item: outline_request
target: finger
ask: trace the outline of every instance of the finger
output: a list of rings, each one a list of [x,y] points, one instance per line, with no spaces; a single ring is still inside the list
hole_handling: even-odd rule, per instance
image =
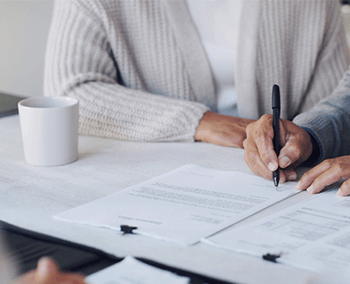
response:
[[[341,197],[342,197],[346,196],[350,194],[350,181],[349,179],[347,180],[343,183],[339,189],[336,194]]]
[[[270,171],[275,171],[278,167],[278,161],[276,153],[273,146],[272,139],[268,136],[261,136],[256,138],[256,141],[257,149],[260,154],[261,159],[266,166]]]
[[[323,190],[326,186],[330,185],[337,181],[342,179],[344,175],[339,164],[335,164],[330,168],[317,177],[313,182],[307,189],[308,192],[312,194],[318,193]]]
[[[316,178],[326,171],[331,168],[333,164],[332,160],[329,159],[324,161],[307,172],[302,176],[299,182],[295,185],[295,189],[300,190],[304,190],[308,188],[313,183]]]
[[[80,274],[60,272],[56,262],[49,258],[44,257],[39,260],[35,276],[35,283],[40,284],[66,283],[69,284],[84,284],[84,276],[80,275]]]
[[[47,257],[44,257],[39,260],[36,271],[35,275],[35,279],[38,283],[42,284],[46,283],[50,283],[52,279],[55,279],[59,271],[59,269],[56,263],[51,259]]]
[[[283,172],[286,178],[286,181],[295,181],[297,178],[297,174],[294,169],[295,168],[292,168],[288,167],[287,169],[283,170]]]
[[[243,142],[245,150],[244,159],[246,163],[254,174],[258,175],[266,179],[272,180],[272,172],[267,168],[265,163],[260,159],[260,156],[255,143],[252,141],[247,139]]]
[[[285,171],[281,169],[279,169],[279,182],[281,183],[285,183],[287,181],[287,177]]]
[[[273,137],[272,116],[270,115],[265,115],[260,118],[259,123],[251,124],[247,126],[247,136],[248,140],[253,141],[255,144],[260,157],[263,162],[270,171],[275,171],[278,167],[278,162],[276,153],[273,146]]]
[[[295,170],[301,163],[302,162],[298,160],[283,170],[286,176],[286,181],[294,181],[296,180],[298,176],[296,171]]]
[[[303,152],[303,151],[300,146],[300,141],[294,136],[290,136],[288,140],[282,149],[281,148],[280,154],[278,159],[279,165],[281,168],[285,168],[293,164],[294,164],[294,168],[295,167],[299,165],[304,161]]]

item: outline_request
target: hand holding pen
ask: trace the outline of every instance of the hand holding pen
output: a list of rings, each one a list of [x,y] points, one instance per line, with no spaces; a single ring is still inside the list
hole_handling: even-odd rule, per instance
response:
[[[279,183],[284,183],[285,181],[297,179],[297,175],[294,169],[298,166],[310,156],[312,152],[312,145],[310,136],[306,131],[290,121],[279,118],[279,134],[274,135],[273,122],[273,115],[269,114],[265,114],[258,120],[248,125],[246,129],[247,137],[243,143],[245,150],[244,159],[247,164],[253,173],[263,177],[267,179],[274,180],[273,172],[275,172],[275,178],[277,184],[277,173],[278,167]],[[279,137],[276,142],[279,142],[280,150],[279,154],[275,152],[274,141],[274,137]],[[275,123],[277,116],[275,113]]]

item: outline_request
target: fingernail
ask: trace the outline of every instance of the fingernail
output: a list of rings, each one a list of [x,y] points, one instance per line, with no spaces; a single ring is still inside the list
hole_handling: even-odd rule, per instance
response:
[[[336,193],[336,195],[342,197],[342,195],[343,197],[340,187]]]
[[[280,167],[284,168],[288,166],[290,163],[290,159],[288,157],[284,156],[279,159],[279,163]]]
[[[294,187],[296,190],[300,190],[301,183],[300,182],[300,181],[296,183]]]
[[[268,169],[269,167],[270,171],[273,171],[277,168],[275,164],[271,162],[271,163],[268,164]]]
[[[288,176],[288,180],[291,181],[296,180],[297,176],[295,174],[291,174],[293,175]]]
[[[309,193],[313,193],[313,185],[311,185],[311,186],[307,188],[307,192]]]

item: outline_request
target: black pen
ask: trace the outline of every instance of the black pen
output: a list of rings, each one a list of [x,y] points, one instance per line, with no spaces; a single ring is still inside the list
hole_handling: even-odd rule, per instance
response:
[[[280,150],[279,135],[279,129],[280,109],[280,93],[279,86],[275,84],[273,87],[272,94],[272,99],[273,119],[273,132],[274,130],[273,144],[274,150],[278,158]],[[274,184],[276,188],[277,189],[279,182],[279,166],[273,173],[273,178]]]

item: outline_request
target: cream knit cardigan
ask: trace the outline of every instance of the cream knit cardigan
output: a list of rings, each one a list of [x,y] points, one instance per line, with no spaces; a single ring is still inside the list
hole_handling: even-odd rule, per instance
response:
[[[204,113],[209,110],[216,111],[216,95],[211,70],[197,31],[190,16],[185,0],[56,0],[46,55],[44,95],[49,96],[68,96],[77,98],[80,103],[80,133],[126,140],[153,141],[170,141],[193,140],[196,128]],[[348,54],[338,0],[245,0],[243,4],[235,78],[239,115],[246,118],[258,119],[263,113],[271,113],[271,86],[276,83],[280,85],[282,97],[281,118],[292,119],[300,113],[308,110],[321,99],[331,94],[349,63]]]

